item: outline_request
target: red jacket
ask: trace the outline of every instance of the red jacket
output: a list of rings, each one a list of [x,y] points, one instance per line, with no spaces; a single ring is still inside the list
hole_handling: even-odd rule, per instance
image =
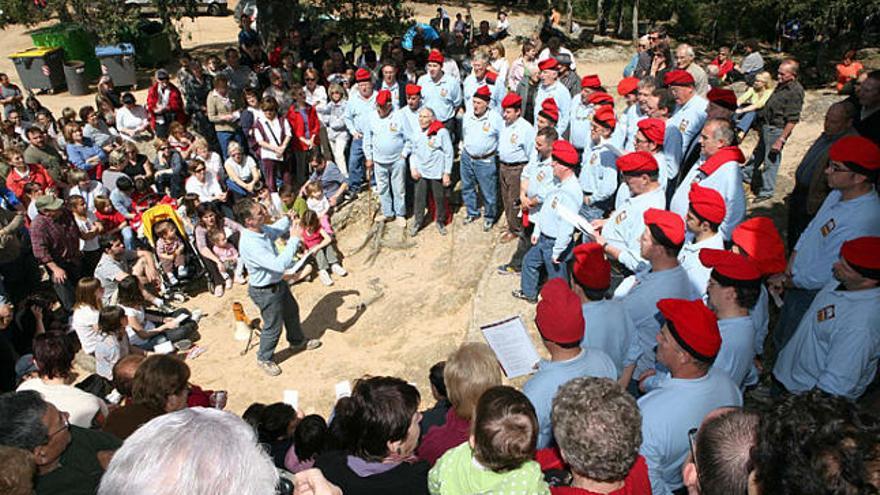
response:
[[[48,189],[55,189],[56,185],[54,181],[43,166],[39,164],[28,164],[29,173],[27,177],[21,177],[14,168],[10,168],[6,181],[6,187],[16,195],[19,199],[23,199],[23,194],[24,186],[30,182],[34,182],[40,185],[43,193]]]
[[[734,64],[731,59],[727,59],[721,63],[717,57],[709,63],[710,65],[714,65],[719,67],[718,77],[722,79],[734,68]]]
[[[290,125],[293,136],[291,145],[291,149],[295,151],[308,151],[299,138],[306,138],[306,124],[295,104],[290,106],[286,118]],[[314,148],[320,144],[320,123],[314,106],[307,105],[308,126],[309,136],[315,136],[314,143]]]
[[[180,90],[173,84],[169,82],[168,86],[170,91],[169,102],[166,111],[174,112],[176,121],[186,125],[187,117],[184,107],[183,99]],[[148,90],[146,107],[149,113],[151,126],[155,131],[156,123],[156,115],[154,111],[159,102],[158,83],[154,83]]]

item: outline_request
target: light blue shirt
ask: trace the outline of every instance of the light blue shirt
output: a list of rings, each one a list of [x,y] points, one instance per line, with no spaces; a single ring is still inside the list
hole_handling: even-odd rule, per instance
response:
[[[692,141],[698,137],[707,118],[707,113],[708,101],[701,96],[695,94],[692,98],[682,106],[678,107],[668,121],[666,125],[676,127],[682,135],[682,141],[681,154],[683,155],[690,145]]]
[[[425,179],[441,179],[443,174],[451,174],[454,154],[453,147],[448,131],[444,127],[432,136],[428,136],[425,130],[414,135],[413,152],[410,158],[410,166],[412,170],[417,170]]]
[[[670,173],[669,177],[677,176],[679,171],[684,152],[683,137],[677,126],[670,124],[668,120],[665,130],[663,148],[664,152],[669,158]]]
[[[376,92],[374,91],[368,99],[364,99],[357,90],[351,92],[349,99],[347,100],[344,117],[345,126],[352,135],[356,133],[365,134],[370,117],[376,113],[375,104]]]
[[[725,239],[729,239],[733,229],[745,219],[746,205],[745,190],[743,184],[743,176],[741,166],[735,161],[726,162],[710,175],[706,176],[700,169],[705,160],[701,158],[688,172],[676,190],[670,202],[670,210],[685,219],[689,206],[689,194],[692,183],[697,182],[702,186],[716,190],[723,197],[726,207],[725,217],[720,225],[719,230]]]
[[[590,301],[582,305],[582,310],[585,322],[585,334],[580,346],[587,348],[600,349],[608,355],[616,367],[618,376],[623,372],[625,358],[635,336],[635,327],[621,300],[606,299],[599,301]]]
[[[558,260],[571,242],[574,226],[561,218],[553,206],[557,204],[561,204],[573,212],[577,212],[582,202],[582,193],[576,177],[573,175],[563,181],[555,179],[551,188],[546,195],[545,202],[534,221],[535,225],[533,235],[537,236],[541,234],[555,239],[552,251],[553,259]]]
[[[602,230],[602,235],[610,245],[620,249],[618,261],[635,273],[648,267],[648,262],[641,256],[639,239],[645,230],[644,212],[651,208],[665,209],[665,194],[662,188],[658,187],[653,190],[634,197],[628,197],[614,210],[606,221]]]
[[[572,106],[569,123],[569,142],[576,148],[586,153],[592,146],[591,136],[592,120],[594,113],[594,106],[589,103],[585,104],[580,96],[576,96],[572,101]]]
[[[792,393],[803,393],[815,388],[853,400],[859,398],[874,378],[880,356],[880,288],[853,291],[837,290],[838,283],[832,280],[816,297],[804,315],[795,333],[780,352],[772,374]]]
[[[391,101],[393,110],[397,111],[400,107],[400,95],[401,85],[396,81],[390,86],[386,84],[383,79],[380,83],[380,89],[388,90],[391,94]]]
[[[755,330],[753,322],[749,316],[735,318],[719,319],[718,324],[722,340],[721,347],[713,365],[713,369],[723,370],[740,389],[755,384],[758,376],[754,363],[755,354],[754,349]]]
[[[136,216],[132,213],[133,209],[133,201],[130,196],[129,196],[118,189],[115,189],[110,192],[109,198],[114,209],[127,219],[132,219]]]
[[[435,82],[428,73],[423,75],[418,79],[418,84],[422,89],[421,93],[425,105],[433,110],[437,119],[444,122],[455,116],[455,112],[462,104],[462,94],[460,84],[457,80],[444,73],[439,80]]]
[[[699,254],[701,250],[706,248],[715,249],[724,249],[724,239],[718,232],[707,239],[699,242],[686,241],[679,253],[678,259],[680,264],[687,274],[695,294],[702,299],[705,298],[708,283],[712,269],[703,265],[699,258]]]
[[[378,164],[390,165],[410,154],[411,146],[405,133],[407,124],[400,112],[393,111],[385,117],[380,117],[377,111],[373,111],[365,128],[363,143],[363,147],[365,158]]]
[[[756,355],[763,355],[764,349],[764,343],[769,330],[769,294],[765,285],[762,283],[758,300],[755,306],[751,309],[750,314],[756,331],[755,344],[755,351]]]
[[[543,102],[546,98],[553,98],[559,110],[559,121],[556,126],[556,128],[560,136],[564,134],[567,129],[572,99],[569,91],[561,82],[557,81],[552,86],[546,87],[542,84],[538,87],[535,98],[534,115],[534,121],[536,121]]]
[[[834,190],[826,198],[816,215],[801,235],[795,247],[796,256],[792,266],[792,277],[794,285],[800,288],[818,290],[833,279],[832,264],[839,259],[840,248],[845,241],[865,236],[880,236],[880,198],[875,190],[856,198],[844,202],[840,191]]]
[[[504,127],[500,130],[498,147],[499,159],[506,163],[525,163],[529,162],[532,154],[536,153],[535,146],[535,136],[536,132],[533,126],[521,117],[509,125],[505,122]]]
[[[480,157],[492,154],[497,150],[498,146],[500,131],[504,126],[504,122],[500,115],[489,108],[480,116],[476,116],[473,111],[465,113],[462,121],[463,137],[462,141],[464,151],[468,153],[471,157]]]
[[[681,469],[689,452],[688,430],[698,428],[707,414],[718,407],[743,405],[741,391],[724,372],[710,371],[707,375],[696,379],[684,379],[672,378],[661,387],[650,392],[637,401],[642,414],[642,444],[639,452],[645,457],[653,495],[671,495],[672,491],[682,487]]]
[[[634,102],[622,113],[613,133],[611,137],[611,141],[615,146],[624,151],[631,152],[635,150],[635,136],[638,130],[638,123],[643,120],[649,117],[642,113],[638,104]]]
[[[560,386],[575,378],[586,377],[596,377],[616,380],[618,375],[616,368],[610,357],[602,350],[591,348],[584,348],[577,357],[564,361],[551,361],[542,359],[539,363],[537,372],[523,385],[523,392],[535,408],[539,429],[537,449],[550,447],[553,439],[551,418],[552,402]]]
[[[462,93],[463,102],[466,112],[473,112],[473,97],[477,90],[482,86],[489,86],[491,97],[489,103],[489,108],[494,110],[500,114],[502,109],[501,102],[506,93],[503,83],[497,82],[493,84],[488,81],[485,76],[479,81],[472,72],[464,79]]]
[[[276,239],[283,236],[290,230],[290,217],[284,216],[271,225],[264,225],[260,234],[246,228],[241,230],[239,245],[240,258],[248,272],[250,287],[265,287],[280,282],[285,270],[292,268],[295,263],[294,256],[301,241],[297,238],[290,238],[282,252],[278,253],[275,243]]]
[[[552,188],[554,180],[552,169],[552,158],[548,156],[547,158],[541,158],[535,150],[532,156],[529,163],[523,170],[521,177],[529,182],[525,191],[528,198],[538,200],[538,205],[528,211],[530,215],[537,215],[541,208],[548,193]]]
[[[618,172],[616,166],[617,155],[605,146],[605,142],[601,142],[589,150],[585,150],[582,159],[579,181],[583,194],[590,196],[591,203],[596,203],[610,198],[618,188]]]
[[[105,164],[107,163],[107,156],[103,149],[98,146],[93,144],[91,139],[84,137],[82,144],[68,143],[66,146],[66,151],[68,155],[68,161],[80,170],[90,170],[96,166],[87,162],[87,160],[96,156]]]
[[[421,110],[422,106],[420,106],[417,110],[413,111],[407,105],[398,110],[404,120],[405,126],[404,131],[408,139],[411,143],[414,142],[416,135],[421,132],[421,127],[418,118],[419,111]]]

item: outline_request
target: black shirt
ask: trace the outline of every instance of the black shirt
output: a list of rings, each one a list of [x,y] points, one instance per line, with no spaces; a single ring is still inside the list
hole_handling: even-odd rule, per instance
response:
[[[800,83],[796,80],[776,87],[762,110],[760,116],[763,124],[775,127],[783,127],[788,123],[796,123],[800,120],[800,116],[803,105],[804,95],[804,90]]]
[[[35,494],[40,495],[91,495],[95,494],[104,471],[97,459],[97,452],[105,450],[115,450],[122,446],[121,441],[106,433],[86,429],[70,425],[71,441],[66,450],[61,454],[59,467],[51,472],[36,478],[35,485]]]
[[[325,477],[332,483],[339,487],[345,495],[428,495],[427,478],[429,467],[427,463],[422,461],[414,463],[402,463],[388,471],[362,478],[347,466],[347,453],[336,451],[319,456],[314,466],[321,470]]]

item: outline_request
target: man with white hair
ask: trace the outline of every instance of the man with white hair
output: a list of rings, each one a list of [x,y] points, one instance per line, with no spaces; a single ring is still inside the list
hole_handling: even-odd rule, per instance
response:
[[[695,53],[692,47],[687,44],[681,44],[676,48],[675,55],[675,60],[677,68],[689,72],[693,77],[695,81],[696,93],[701,96],[706,96],[709,88],[708,77],[704,69],[699,65],[695,63]]]

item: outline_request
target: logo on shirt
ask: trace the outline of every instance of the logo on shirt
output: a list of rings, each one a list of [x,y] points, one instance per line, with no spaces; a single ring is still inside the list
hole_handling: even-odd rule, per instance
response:
[[[428,137],[427,143],[428,147],[432,149],[436,148],[435,138],[434,137],[430,137],[429,139]]]
[[[389,123],[389,131],[392,132],[397,132],[398,130],[397,124],[393,122]]]
[[[443,87],[440,91],[440,96],[442,97],[446,97],[448,93],[448,91],[444,88]]]
[[[827,237],[827,235],[831,233],[835,228],[836,227],[836,223],[834,219],[830,219],[821,227],[820,231],[823,237]]]
[[[835,318],[835,305],[829,305],[817,311],[817,322],[823,322]]]
[[[487,133],[491,130],[491,126],[489,122],[487,120],[483,125],[482,127],[483,131]]]
[[[545,172],[544,171],[540,171],[537,175],[536,178],[538,182],[543,182],[546,176]]]
[[[512,144],[516,144],[518,139],[518,137],[516,133],[512,133],[510,139],[510,143]]]
[[[619,225],[621,223],[627,218],[627,213],[624,209],[615,219],[615,223]]]
[[[689,123],[687,119],[683,119],[679,125],[679,130],[683,135],[688,127]]]
[[[590,164],[591,166],[595,166],[597,163],[599,158],[597,154],[592,154],[590,158]]]
[[[551,203],[551,207],[552,209],[556,209],[558,204],[558,197],[554,197]]]

